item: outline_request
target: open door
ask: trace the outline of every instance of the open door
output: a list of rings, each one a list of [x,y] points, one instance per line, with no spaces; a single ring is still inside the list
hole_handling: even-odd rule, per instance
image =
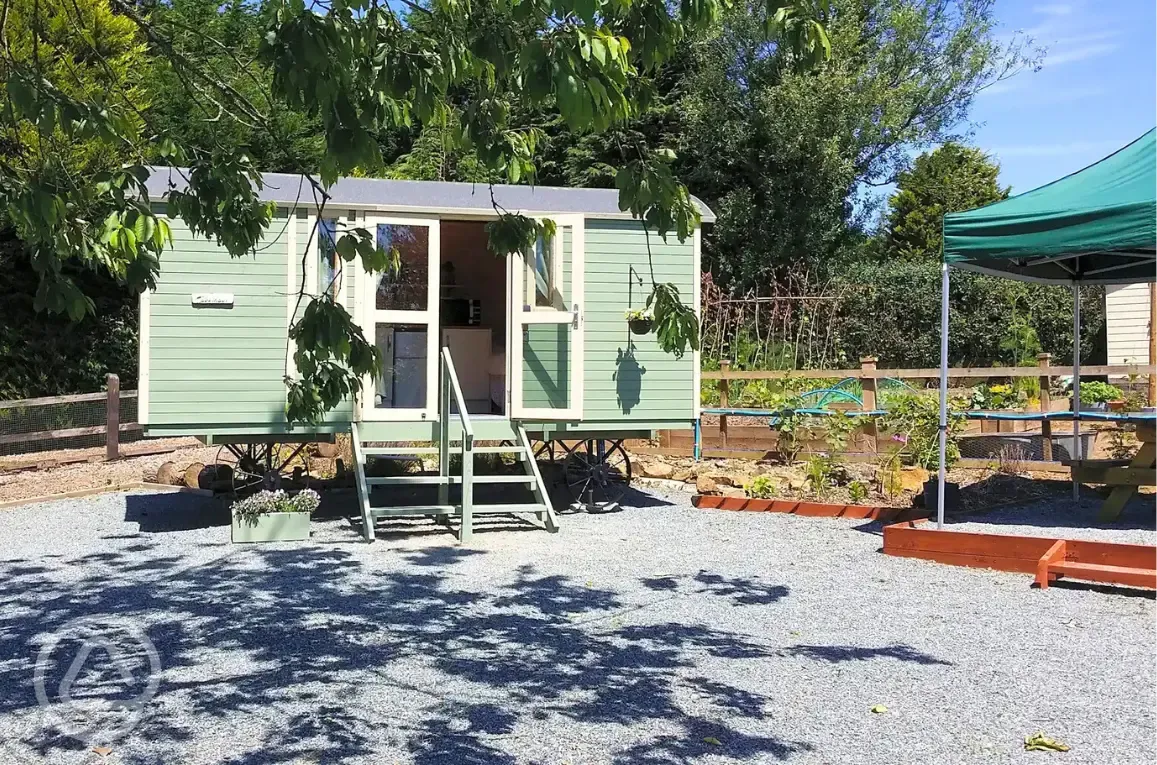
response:
[[[367,215],[365,225],[370,228],[378,245],[395,256],[398,268],[360,278],[359,313],[361,326],[368,340],[376,344],[384,357],[379,381],[364,380],[360,417],[366,421],[416,421],[437,419],[437,399],[439,276],[439,221],[435,219]]]
[[[536,421],[581,420],[583,411],[583,382],[584,218],[580,215],[550,216],[556,225],[556,234],[548,241],[540,238],[532,252],[510,258],[508,342],[510,408],[511,418]]]

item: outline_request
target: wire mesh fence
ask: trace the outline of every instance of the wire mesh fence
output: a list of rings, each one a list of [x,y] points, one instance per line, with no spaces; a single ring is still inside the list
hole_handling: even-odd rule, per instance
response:
[[[729,296],[714,283],[710,274],[704,273],[701,284],[701,351],[704,359],[727,359],[739,369],[797,369],[820,368],[848,362],[840,355],[837,330],[841,296],[828,287],[808,283],[807,277],[788,283],[773,283],[764,293]]]
[[[98,447],[107,445],[110,420],[110,398],[107,392],[6,401],[0,401],[0,456],[8,456],[53,450]],[[119,415],[115,426],[118,432],[117,442],[140,440],[143,431],[137,423],[137,409],[138,397],[136,391],[120,391],[113,394]]]

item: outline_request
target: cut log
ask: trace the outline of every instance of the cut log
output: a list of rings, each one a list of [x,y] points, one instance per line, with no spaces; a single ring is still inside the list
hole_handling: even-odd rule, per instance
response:
[[[185,485],[191,488],[202,488],[200,478],[202,471],[204,471],[206,466],[200,462],[192,462],[186,469],[184,473],[184,481]]]
[[[166,461],[158,467],[155,480],[158,484],[173,485],[179,484],[179,473],[176,464],[171,461]]]

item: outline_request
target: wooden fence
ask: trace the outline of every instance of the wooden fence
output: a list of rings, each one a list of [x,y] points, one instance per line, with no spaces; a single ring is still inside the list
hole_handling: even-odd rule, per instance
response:
[[[862,408],[867,411],[878,409],[878,384],[882,379],[917,380],[939,379],[939,368],[913,368],[895,369],[879,368],[877,357],[864,357],[859,368],[787,370],[731,370],[729,360],[720,362],[721,370],[701,372],[702,380],[719,380],[719,409],[731,408],[730,381],[809,379],[814,380],[835,380],[851,378],[859,381],[862,389]],[[1071,374],[1071,368],[1051,366],[1051,354],[1039,354],[1036,367],[953,367],[948,370],[949,379],[1038,378],[1040,390],[1040,411],[1055,411],[1049,389],[1053,378]],[[1150,404],[1153,404],[1153,382],[1157,377],[1157,365],[1081,365],[1081,377],[1118,376],[1150,376]],[[747,450],[770,448],[776,438],[765,426],[758,429],[760,445],[750,443],[754,434],[749,432],[753,428],[743,428],[742,440]],[[717,435],[704,431],[704,443],[709,436],[718,441],[720,450],[730,450],[728,415],[720,415]],[[659,439],[664,450],[683,451],[682,444],[687,438],[687,433],[664,432]],[[870,422],[864,425],[865,447],[868,452],[876,452],[876,425]],[[1044,421],[1042,425],[1043,446],[1047,459],[1051,459],[1052,422]]]
[[[110,374],[107,378],[106,391],[95,393],[0,401],[0,447],[11,453],[52,448],[52,443],[103,435],[107,459],[117,459],[120,455],[120,443],[123,434],[137,434],[143,429],[137,422],[122,422],[122,403],[128,401],[135,404],[137,391],[121,391],[118,375]],[[65,426],[36,429],[38,423]],[[75,411],[86,404],[82,415]],[[75,425],[76,419],[90,424]],[[101,424],[91,424],[94,420]]]

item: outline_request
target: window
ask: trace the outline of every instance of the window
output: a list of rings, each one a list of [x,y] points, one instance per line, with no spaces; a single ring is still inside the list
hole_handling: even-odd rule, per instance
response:
[[[552,296],[554,290],[553,267],[553,249],[547,241],[541,236],[537,240],[535,246],[535,271],[534,275],[535,289],[534,306],[539,307],[553,307]]]
[[[339,257],[336,251],[337,227],[337,219],[324,219],[319,222],[318,237],[319,266],[318,271],[318,294],[328,294],[336,301],[339,295],[340,276],[340,264]]]
[[[377,382],[374,404],[375,408],[402,409],[421,409],[427,405],[427,369],[428,327],[424,325],[403,325],[378,323],[375,327],[375,342],[383,357],[382,373]]]
[[[429,227],[425,225],[393,224],[378,224],[376,228],[376,244],[387,253],[389,266],[379,275],[375,296],[375,306],[377,310],[428,310],[429,250]]]

